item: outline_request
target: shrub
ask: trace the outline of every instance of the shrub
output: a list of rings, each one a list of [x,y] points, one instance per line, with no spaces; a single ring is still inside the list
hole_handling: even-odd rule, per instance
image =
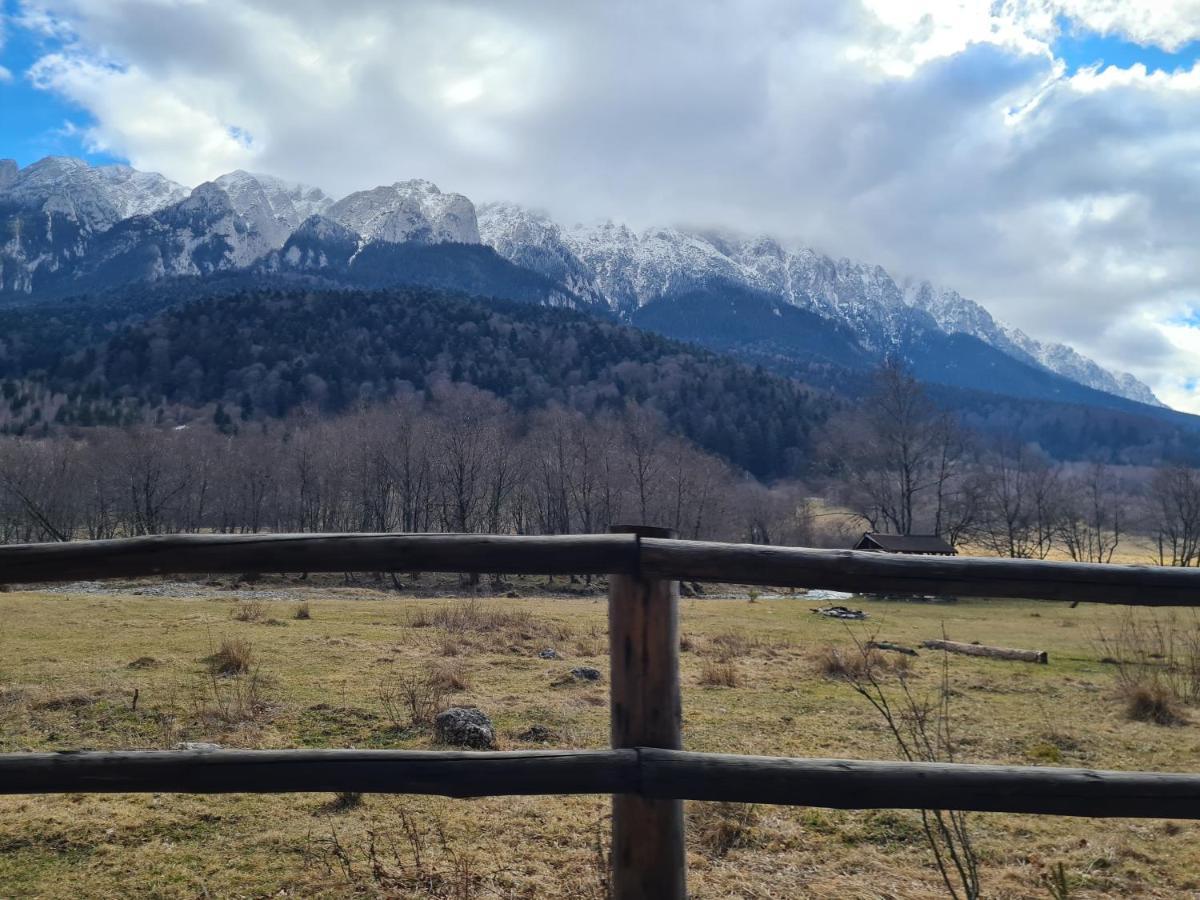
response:
[[[427,669],[419,672],[401,673],[387,678],[380,683],[377,693],[385,715],[397,729],[406,725],[421,726],[430,724],[443,705],[448,690],[445,677],[439,673]]]
[[[266,618],[267,610],[266,605],[261,601],[255,600],[237,602],[232,614],[232,618],[237,621],[248,622],[259,622]]]
[[[1130,687],[1125,692],[1127,718],[1134,720],[1169,726],[1182,724],[1186,722],[1171,691],[1162,682]]]
[[[751,845],[759,816],[757,808],[753,804],[728,802],[696,802],[689,805],[688,813],[689,823],[688,833],[690,838],[702,848],[706,855],[715,858],[725,857],[731,850]]]
[[[307,620],[311,619],[311,611],[309,603],[306,601],[298,604],[293,616],[294,619],[301,620]]]
[[[1176,704],[1191,704],[1200,702],[1200,618],[1194,610],[1184,617],[1172,611],[1165,616],[1152,612],[1139,612],[1129,608],[1124,614],[1115,632],[1108,634],[1100,631],[1098,641],[1101,661],[1117,666],[1116,677],[1119,690],[1128,699],[1143,688],[1168,694]]]
[[[732,662],[706,661],[701,669],[700,684],[706,686],[737,687],[740,681],[736,665]]]
[[[249,642],[234,638],[224,638],[218,649],[206,659],[210,674],[222,676],[230,676],[243,674],[249,671],[253,663],[253,648]]]
[[[438,681],[445,690],[455,692],[468,690],[471,686],[469,676],[464,665],[456,661],[452,662],[446,661],[431,668],[431,677]]]

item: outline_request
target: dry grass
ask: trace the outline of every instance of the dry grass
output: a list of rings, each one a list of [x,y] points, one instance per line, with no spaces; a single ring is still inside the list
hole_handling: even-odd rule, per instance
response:
[[[703,686],[737,688],[741,682],[736,664],[731,661],[723,662],[719,661],[705,660],[702,665],[699,682]]]
[[[378,686],[394,672],[438,679],[446,705],[476,705],[490,715],[502,740],[528,747],[518,736],[541,724],[548,749],[604,747],[609,735],[607,684],[569,690],[548,689],[562,670],[585,663],[604,670],[606,605],[590,598],[538,599],[537,580],[516,583],[524,598],[480,601],[485,609],[513,616],[499,630],[452,632],[431,622],[435,612],[463,601],[418,599],[367,588],[297,588],[297,598],[320,603],[319,616],[302,627],[233,626],[227,594],[183,600],[152,596],[13,592],[0,595],[0,696],[0,751],[170,747],[183,740],[252,748],[323,747],[430,749],[434,738],[426,726],[414,728],[408,701],[397,693],[393,717],[381,710]],[[69,797],[0,797],[0,895],[25,897],[153,896],[180,900],[197,896],[428,897],[411,877],[423,870],[443,896],[458,888],[451,855],[467,857],[468,889],[484,897],[602,897],[605,797],[368,798],[362,806],[335,812],[325,795],[78,795]],[[939,635],[1006,646],[1045,646],[1050,666],[963,657],[949,658],[961,761],[1183,771],[1195,768],[1193,724],[1170,728],[1128,719],[1115,664],[1102,664],[1093,635],[1120,629],[1121,610],[1092,604],[1070,609],[1006,600],[933,606],[854,600],[870,614],[866,629],[910,646]],[[694,599],[681,603],[681,632],[693,649],[681,655],[686,744],[694,750],[803,757],[896,758],[894,741],[843,679],[821,677],[822,648],[857,652],[845,624],[810,615],[805,600],[745,599]],[[939,898],[946,895],[913,811],[877,813],[764,806],[725,814],[698,807],[689,813],[689,888],[696,897]],[[1170,900],[1195,892],[1200,850],[1192,825],[983,814],[975,819],[987,896],[1004,898],[1047,896],[1041,883],[1061,862],[1075,900],[1126,896]],[[212,654],[223,633],[246,634],[254,630],[252,663],[240,676],[214,675],[196,661]],[[910,661],[912,682],[926,694],[936,689],[942,656],[924,653]],[[736,666],[737,687],[701,685],[707,663]],[[422,869],[414,869],[400,808],[424,833]],[[78,694],[89,702],[35,709],[38,700]],[[331,846],[334,831],[352,868],[348,877]],[[566,661],[540,660],[537,651],[555,645]],[[160,664],[129,669],[129,662],[147,654]],[[376,881],[370,858],[373,838],[381,879]],[[573,632],[567,643],[549,636],[563,627]],[[888,669],[886,687],[894,693],[900,680]],[[443,641],[453,641],[457,655],[443,656]],[[142,693],[136,711],[129,707],[134,688]]]
[[[1126,707],[1126,714],[1131,720],[1167,726],[1184,725],[1187,721],[1177,700],[1163,683],[1151,683],[1144,685],[1129,686],[1123,690]]]
[[[254,662],[254,653],[252,645],[247,641],[236,638],[224,638],[217,649],[205,659],[210,674],[218,676],[231,676],[243,674],[249,672]]]
[[[262,622],[268,618],[268,605],[259,600],[238,601],[230,615],[234,620],[244,622]]]
[[[306,601],[298,603],[293,614],[293,619],[300,620],[309,620],[312,618],[310,604]]]
[[[732,850],[751,846],[755,839],[755,830],[760,818],[758,808],[752,804],[725,802],[694,802],[688,804],[687,824],[689,841],[706,855],[712,858],[722,858],[728,855]]]

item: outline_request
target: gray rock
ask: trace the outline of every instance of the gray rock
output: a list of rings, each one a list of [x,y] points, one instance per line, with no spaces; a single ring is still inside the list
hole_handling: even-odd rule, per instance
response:
[[[490,718],[478,708],[470,707],[452,707],[438,714],[435,720],[435,739],[440,743],[477,749],[492,749],[495,744],[495,731]]]
[[[580,666],[572,669],[570,673],[573,678],[578,681],[598,682],[602,676],[600,671],[594,667],[586,666]]]
[[[538,654],[538,656],[543,659],[552,660],[560,659],[561,657],[557,650],[550,648],[542,649]]]

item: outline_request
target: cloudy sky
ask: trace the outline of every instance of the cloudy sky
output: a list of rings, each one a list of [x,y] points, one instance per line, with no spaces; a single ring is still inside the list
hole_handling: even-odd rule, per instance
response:
[[[951,286],[1038,337],[1068,341],[1107,365],[1137,373],[1172,406],[1200,410],[1200,0],[578,0],[0,0],[0,154],[26,164],[50,152],[126,161],[191,185],[239,166],[317,184],[334,194],[411,177],[426,177],[478,200],[512,198],[572,221],[610,217],[634,224],[717,225],[775,234]]]

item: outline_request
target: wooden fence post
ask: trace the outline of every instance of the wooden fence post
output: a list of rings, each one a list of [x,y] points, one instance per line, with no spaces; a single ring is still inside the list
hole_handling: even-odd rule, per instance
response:
[[[679,662],[678,606],[679,582],[641,575],[639,548],[637,573],[609,575],[609,627],[611,678],[611,740],[613,749],[644,747],[681,750],[681,707]],[[613,796],[612,887],[615,900],[686,900],[686,863],[682,800],[654,799],[631,794]],[[645,538],[673,538],[673,530],[653,527],[613,525],[609,531]]]

